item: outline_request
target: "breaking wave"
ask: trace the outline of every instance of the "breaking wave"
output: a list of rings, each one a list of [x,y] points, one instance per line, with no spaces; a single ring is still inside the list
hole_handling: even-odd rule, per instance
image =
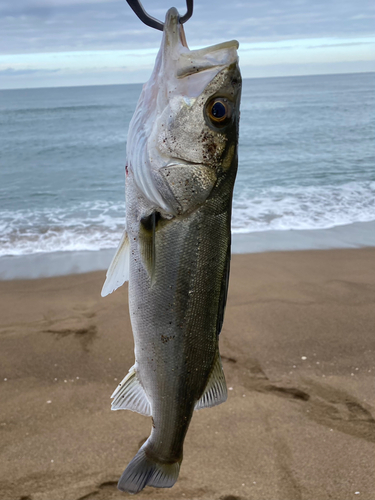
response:
[[[234,198],[232,224],[232,231],[240,233],[273,230],[300,230],[321,229],[350,224],[357,222],[366,222],[375,220],[375,182],[351,182],[342,185],[281,187],[271,187],[256,190],[244,189]]]
[[[322,229],[359,222],[375,221],[375,182],[353,182],[340,185],[309,187],[271,187],[255,190],[239,184],[235,194],[233,206],[232,231],[236,233],[248,233],[257,231],[280,230]],[[71,207],[36,210],[0,211],[0,256],[9,255],[20,255],[61,251],[78,251],[85,250],[94,251],[116,247],[125,225],[125,203],[112,203],[104,201],[79,203]]]

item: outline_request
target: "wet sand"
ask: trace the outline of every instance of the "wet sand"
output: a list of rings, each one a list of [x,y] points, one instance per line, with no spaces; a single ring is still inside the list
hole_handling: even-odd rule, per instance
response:
[[[180,478],[171,490],[146,489],[136,498],[162,500],[320,500],[375,499],[375,248],[266,253],[233,256],[228,304],[220,342],[229,393],[228,401],[218,407],[195,412],[186,440]],[[37,280],[0,282],[0,498],[6,500],[109,500],[130,497],[116,490],[117,480],[150,431],[150,419],[128,411],[110,412],[110,394],[134,362],[133,343],[128,315],[126,286],[103,300],[100,295],[104,271]]]

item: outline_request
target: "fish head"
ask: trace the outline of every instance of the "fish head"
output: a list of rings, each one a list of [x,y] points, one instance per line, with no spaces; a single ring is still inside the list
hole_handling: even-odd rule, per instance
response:
[[[239,43],[235,40],[196,50],[190,50],[187,45],[183,25],[179,23],[178,11],[171,7],[166,16],[162,42],[150,80],[145,84],[134,116],[129,128],[128,147],[128,162],[136,184],[150,203],[170,214],[177,215],[194,209],[205,201],[220,178],[231,172],[234,180],[237,163],[237,152],[241,82],[237,51]]]

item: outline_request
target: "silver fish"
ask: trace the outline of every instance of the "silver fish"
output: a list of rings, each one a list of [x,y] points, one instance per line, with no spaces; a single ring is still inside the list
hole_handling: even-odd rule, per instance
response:
[[[194,410],[217,405],[227,400],[227,390],[218,347],[218,337],[222,326],[228,287],[231,233],[230,229],[232,196],[237,167],[237,153],[241,80],[237,57],[238,41],[232,41],[199,50],[189,50],[177,10],[172,8],[167,13],[161,47],[150,80],[144,85],[128,134],[126,178],[126,230],[108,272],[102,295],[110,293],[128,279],[129,283],[129,307],[135,345],[135,364],[113,394],[112,410],[127,409],[152,417],[152,433],[122,474],[118,484],[120,490],[136,494],[147,485],[157,487],[171,487],[177,480],[182,459],[184,439]]]

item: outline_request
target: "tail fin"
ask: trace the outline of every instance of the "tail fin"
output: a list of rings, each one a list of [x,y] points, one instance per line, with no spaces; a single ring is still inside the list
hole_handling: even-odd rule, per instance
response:
[[[163,463],[155,461],[147,456],[145,452],[146,442],[140,449],[136,455],[129,464],[123,473],[118,483],[118,489],[122,491],[134,494],[139,492],[145,488],[145,486],[150,486],[160,488],[169,488],[173,486],[177,480],[179,474],[180,462],[168,463]]]

